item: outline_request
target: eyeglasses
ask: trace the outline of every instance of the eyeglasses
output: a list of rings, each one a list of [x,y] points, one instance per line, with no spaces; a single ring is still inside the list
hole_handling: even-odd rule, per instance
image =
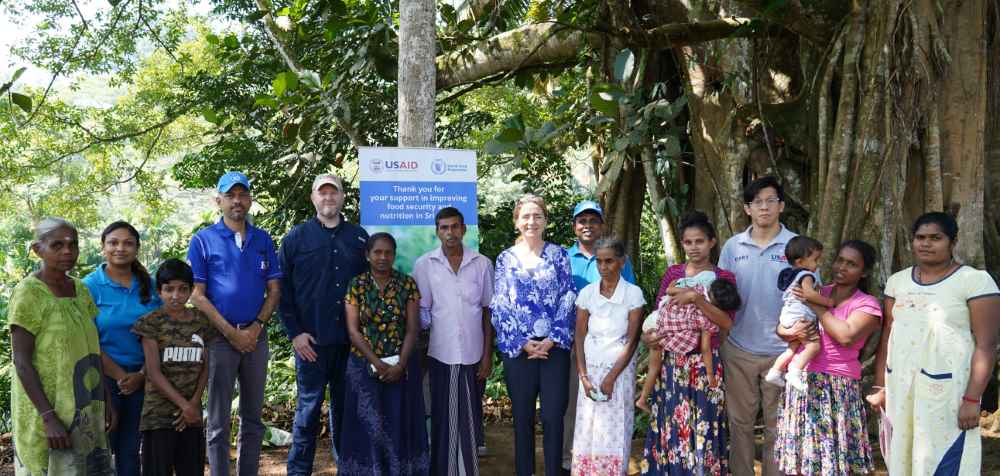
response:
[[[772,197],[765,200],[756,199],[749,203],[753,207],[759,209],[768,208],[776,205],[782,201],[776,197]]]

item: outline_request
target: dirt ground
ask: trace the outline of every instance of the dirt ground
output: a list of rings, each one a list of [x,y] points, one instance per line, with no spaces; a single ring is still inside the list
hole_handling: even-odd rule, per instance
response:
[[[489,454],[480,459],[481,476],[508,476],[513,475],[514,453],[513,429],[511,424],[499,422],[486,426],[486,441]],[[1000,476],[1000,433],[984,433],[983,464],[983,475]],[[262,459],[261,475],[276,476],[284,476],[287,449],[275,448],[266,451]],[[328,441],[322,443],[318,449],[313,474],[324,476],[331,476],[337,474],[331,458]],[[628,475],[639,475],[638,462],[642,453],[643,441],[637,438],[633,443]],[[542,458],[542,444],[540,433],[536,438],[536,475],[543,475]],[[883,476],[888,475],[876,447],[875,449],[878,467],[876,475]],[[758,461],[756,473],[760,474]]]
[[[513,472],[514,455],[513,430],[509,423],[494,423],[486,427],[486,437],[489,454],[480,459],[481,476],[510,476]],[[984,433],[983,475],[1000,476],[1000,433]],[[284,476],[288,448],[265,448],[261,463],[260,476]],[[337,474],[330,452],[330,445],[328,440],[320,443],[315,460],[314,475],[332,476]],[[10,459],[9,439],[3,439],[5,448],[0,448],[0,462],[0,476],[14,475]],[[638,439],[633,441],[632,454],[629,471],[630,475],[638,474],[638,457],[641,456],[643,442]],[[542,445],[540,438],[536,441],[536,475],[544,474],[542,466]],[[875,473],[880,476],[888,474],[879,460],[879,470]]]

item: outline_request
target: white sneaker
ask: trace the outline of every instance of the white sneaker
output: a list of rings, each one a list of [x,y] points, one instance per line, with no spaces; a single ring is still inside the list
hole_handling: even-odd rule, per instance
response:
[[[783,387],[787,384],[781,372],[771,367],[765,377],[765,382],[778,386]]]
[[[805,392],[807,389],[807,384],[805,381],[805,372],[801,370],[793,369],[790,368],[786,375],[787,385],[801,392]]]

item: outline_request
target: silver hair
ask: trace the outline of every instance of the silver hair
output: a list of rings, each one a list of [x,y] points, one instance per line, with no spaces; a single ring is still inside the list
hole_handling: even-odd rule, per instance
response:
[[[75,232],[77,231],[76,227],[70,222],[64,219],[56,217],[47,217],[40,221],[34,228],[34,239],[32,245],[37,244],[43,241],[53,232],[62,228],[67,228],[71,229]]]
[[[614,238],[604,238],[599,240],[595,244],[595,252],[601,249],[611,249],[617,258],[624,258],[626,254],[625,244],[621,240]]]

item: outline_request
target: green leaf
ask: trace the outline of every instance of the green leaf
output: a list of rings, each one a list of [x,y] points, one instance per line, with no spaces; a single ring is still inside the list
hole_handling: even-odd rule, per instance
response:
[[[260,20],[262,18],[268,13],[266,12],[258,10],[253,12],[248,15],[244,19],[246,23],[253,23]]]
[[[279,108],[279,104],[277,100],[270,96],[265,94],[260,94],[255,97],[255,105],[269,107],[275,109]]]
[[[631,50],[626,48],[620,51],[616,57],[614,65],[614,77],[617,82],[622,82],[631,77],[634,71],[635,63],[635,55]]]
[[[321,89],[322,85],[322,81],[318,73],[314,71],[310,70],[304,70],[300,76],[302,84],[309,86],[316,89]]]
[[[514,142],[501,142],[493,140],[488,140],[484,146],[486,154],[493,155],[500,155],[509,152],[518,148],[518,144]]]
[[[504,121],[504,126],[511,128],[523,130],[525,128],[521,114],[515,114]]]
[[[328,0],[328,4],[334,17],[339,17],[343,16],[346,12],[347,8],[343,0]]]
[[[274,95],[278,97],[282,96],[287,89],[287,81],[285,73],[279,73],[272,81],[272,88]]]
[[[595,88],[590,97],[591,106],[596,110],[610,117],[616,117],[618,113],[618,104],[616,96],[603,88]]]
[[[453,24],[457,22],[457,12],[453,6],[447,3],[443,3],[440,5],[439,12],[442,19],[448,24]]]
[[[514,79],[515,85],[522,88],[527,89],[531,88],[534,83],[534,74],[526,71],[522,71],[517,74]]]
[[[224,43],[227,48],[232,49],[239,49],[239,41],[237,37],[233,34],[228,34],[224,39]]]
[[[509,143],[514,142],[521,140],[524,136],[524,129],[508,128],[504,128],[495,138],[496,141]]]
[[[272,86],[275,97],[281,97],[286,91],[291,92],[296,90],[298,86],[298,77],[291,71],[279,73],[272,82]]]
[[[469,32],[475,25],[475,21],[470,18],[461,21],[457,24],[456,29],[464,33]]]
[[[12,84],[16,82],[22,74],[26,71],[27,67],[21,67],[15,71],[12,77],[9,82]]]
[[[205,107],[202,111],[202,115],[205,120],[210,123],[217,125],[221,124],[222,120],[216,111],[210,107]]]
[[[209,34],[205,36],[205,40],[210,44],[214,45],[218,45],[221,41],[219,37],[217,35],[213,34]]]
[[[29,96],[17,93],[11,93],[11,100],[26,113],[30,113],[32,109],[32,100]]]

